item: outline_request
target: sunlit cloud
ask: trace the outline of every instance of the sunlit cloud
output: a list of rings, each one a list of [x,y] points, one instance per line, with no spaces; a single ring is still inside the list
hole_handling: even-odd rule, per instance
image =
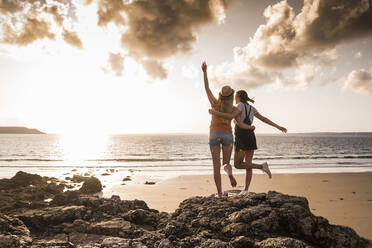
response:
[[[192,1],[183,0],[175,1],[170,0],[142,1],[128,1],[126,2],[119,0],[110,1],[106,0],[98,0],[98,25],[104,27],[111,23],[118,27],[122,34],[121,39],[121,46],[127,51],[130,56],[134,56],[152,78],[166,79],[168,73],[164,65],[164,60],[178,53],[188,53],[192,48],[192,44],[196,41],[199,28],[216,20],[220,22],[224,19],[224,11],[226,7],[226,3],[221,0],[214,0]]]
[[[66,0],[30,1],[13,0],[13,1],[0,1],[0,43],[20,47],[33,45],[38,42],[43,42],[43,47],[50,46],[45,40],[56,42],[60,45],[66,44],[72,47],[80,49],[89,49],[95,46],[96,50],[91,52],[106,53],[106,57],[109,56],[109,64],[116,75],[121,75],[125,69],[120,70],[120,59],[111,54],[120,54],[134,58],[143,68],[150,78],[161,79],[166,79],[168,75],[167,69],[164,65],[169,58],[179,53],[184,54],[192,50],[192,45],[197,39],[198,32],[202,26],[214,22],[223,22],[227,5],[224,0],[206,0],[196,1],[182,0],[178,1],[164,0],[145,1],[103,0],[82,1]],[[97,40],[106,40],[97,45]],[[106,61],[102,60],[101,64],[103,68]]]
[[[141,60],[141,64],[142,64],[144,69],[146,70],[147,74],[154,78],[163,79],[167,78],[167,70],[164,66],[162,62],[155,60],[149,59],[145,59],[147,60]]]
[[[67,30],[64,30],[63,33],[63,40],[70,45],[75,47],[81,49],[83,48],[83,44],[79,37],[78,36],[76,32],[71,32]]]
[[[215,71],[214,77],[218,85],[221,79],[229,78],[233,86],[252,88],[281,81],[283,85],[309,85],[315,77],[311,74],[316,71],[308,69],[313,68],[312,64],[330,65],[339,58],[336,47],[341,44],[366,37],[372,34],[372,9],[368,0],[351,1],[347,0],[306,0],[300,13],[296,15],[293,9],[286,1],[282,1],[265,9],[266,24],[259,26],[254,35],[245,47],[235,47],[234,52],[234,61],[221,64]],[[295,69],[297,77],[288,79],[284,77],[283,70]]]
[[[71,31],[67,31],[71,25],[74,16],[72,15],[74,6],[72,1],[51,0],[49,1],[26,1],[15,0],[11,1],[0,1],[0,18],[1,22],[0,27],[0,40],[2,43],[19,46],[26,46],[37,41],[45,39],[55,40],[58,37],[62,37],[68,44],[79,47],[82,47],[81,42],[77,34]]]
[[[119,77],[123,75],[122,74],[124,69],[124,56],[123,56],[119,53],[110,53],[109,55],[107,71],[110,72],[110,71],[114,73],[115,75]]]
[[[370,93],[372,92],[372,68],[371,66],[370,70],[363,70],[365,69],[357,70],[353,70],[348,76],[344,85],[344,90],[349,90],[357,92],[361,92]]]

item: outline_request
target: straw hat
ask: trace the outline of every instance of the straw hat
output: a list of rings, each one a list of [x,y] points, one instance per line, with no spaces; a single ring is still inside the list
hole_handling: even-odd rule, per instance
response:
[[[226,86],[222,87],[222,88],[219,94],[219,96],[224,98],[233,96],[234,92],[234,90],[229,86]]]

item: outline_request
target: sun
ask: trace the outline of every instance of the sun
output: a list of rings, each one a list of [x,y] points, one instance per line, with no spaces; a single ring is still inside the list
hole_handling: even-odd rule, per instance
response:
[[[102,159],[107,151],[109,136],[105,134],[89,133],[83,133],[65,133],[60,135],[60,146],[62,150],[63,154],[63,160],[74,163],[80,163],[80,165],[84,165],[87,161],[98,160]]]

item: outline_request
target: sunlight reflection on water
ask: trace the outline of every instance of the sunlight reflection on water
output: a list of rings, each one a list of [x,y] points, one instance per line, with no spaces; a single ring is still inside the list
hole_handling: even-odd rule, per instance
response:
[[[106,135],[86,134],[66,134],[60,136],[60,145],[63,152],[63,160],[70,162],[77,163],[81,163],[85,160],[96,158],[101,158],[107,151],[108,139],[110,138]]]

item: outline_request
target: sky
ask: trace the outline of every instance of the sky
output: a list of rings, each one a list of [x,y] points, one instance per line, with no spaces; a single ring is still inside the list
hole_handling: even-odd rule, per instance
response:
[[[217,95],[222,86],[229,85],[236,90],[245,89],[255,100],[254,105],[262,115],[287,128],[290,133],[307,132],[372,132],[372,126],[372,9],[370,0],[292,0],[284,1],[262,0],[154,0],[150,1],[138,0],[0,0],[0,126],[25,126],[51,133],[208,133],[211,116],[207,113],[210,107],[204,88],[200,66],[203,60],[207,62],[209,79],[213,93]],[[256,133],[278,133],[279,131],[255,119]]]

